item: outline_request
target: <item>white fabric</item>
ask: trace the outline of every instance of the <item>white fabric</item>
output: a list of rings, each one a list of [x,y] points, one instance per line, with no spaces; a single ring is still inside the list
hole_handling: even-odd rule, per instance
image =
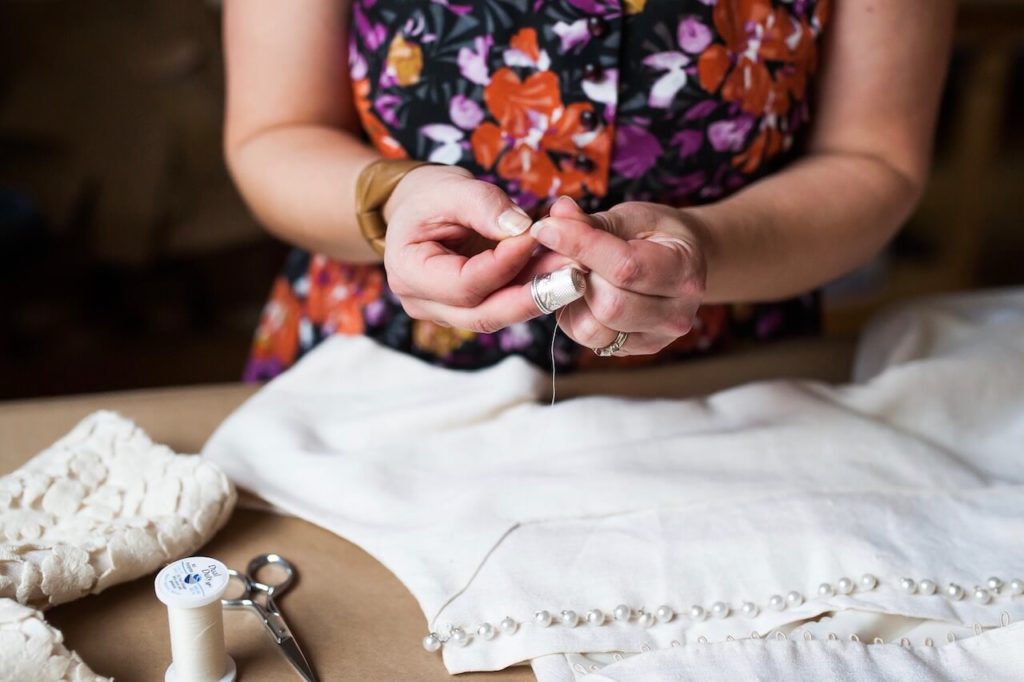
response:
[[[156,444],[132,422],[112,412],[98,412],[84,419],[68,434],[15,471],[0,478],[0,595],[39,608],[60,604],[139,577],[202,546],[227,521],[236,500],[236,490],[219,468],[197,456],[179,456],[165,446]]]
[[[75,652],[70,651],[64,646],[62,633],[47,624],[42,613],[10,599],[0,598],[0,682],[110,682],[110,678],[100,677],[87,666]]]
[[[551,654],[680,648],[643,661],[647,654],[620,662],[622,667],[651,665],[665,680],[700,676],[680,671],[702,656],[698,637],[716,642],[789,627],[825,612],[872,612],[956,624],[998,627],[1003,611],[1016,620],[1024,615],[1024,599],[1003,590],[989,604],[904,593],[897,582],[904,576],[972,588],[994,575],[1008,581],[1024,574],[1024,336],[1024,289],[939,300],[884,317],[867,332],[857,361],[857,384],[837,388],[810,382],[765,382],[686,401],[632,401],[600,397],[570,400],[552,407],[536,403],[546,377],[514,357],[486,371],[463,373],[434,368],[359,338],[332,338],[230,416],[203,451],[240,485],[357,543],[389,567],[417,598],[432,629],[444,634],[447,623],[468,629],[509,616],[522,624],[517,633],[442,649],[450,672],[496,669]],[[912,660],[851,646],[788,646],[747,643],[715,648],[714,666],[723,678],[742,679],[757,665],[821,671],[826,664],[899,677]],[[719,601],[731,604],[732,616],[698,623],[683,616],[647,629],[633,622],[542,628],[529,621],[536,610],[611,611],[619,603],[650,610],[667,603],[678,612]],[[846,595],[818,596],[817,585],[866,573],[879,577],[879,587]],[[804,604],[778,612],[767,609],[768,596],[801,591]],[[978,648],[996,669],[1014,660],[1006,647],[995,644]],[[1003,628],[985,642],[1024,641],[1019,629]],[[926,666],[944,666],[961,654],[914,658]],[[761,607],[756,619],[735,615],[745,600]]]

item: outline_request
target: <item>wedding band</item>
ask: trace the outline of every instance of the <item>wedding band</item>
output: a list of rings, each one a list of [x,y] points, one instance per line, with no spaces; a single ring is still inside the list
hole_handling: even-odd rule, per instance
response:
[[[595,354],[602,357],[606,357],[611,356],[620,351],[624,346],[626,344],[629,337],[629,333],[620,331],[612,343],[603,347],[594,349]]]
[[[549,314],[579,299],[584,295],[586,288],[586,281],[583,271],[571,266],[554,272],[535,276],[532,281],[531,292],[534,302],[540,311],[545,314]]]

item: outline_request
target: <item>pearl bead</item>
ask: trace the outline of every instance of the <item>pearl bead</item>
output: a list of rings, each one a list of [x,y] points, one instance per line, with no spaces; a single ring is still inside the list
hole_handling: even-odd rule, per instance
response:
[[[741,612],[743,616],[749,618],[753,618],[759,615],[759,607],[752,602],[744,602],[741,606]]]
[[[579,622],[579,617],[574,610],[563,610],[560,615],[561,624],[567,627],[572,628],[576,627]]]
[[[549,627],[552,623],[552,616],[550,612],[546,610],[536,611],[534,615],[534,620],[536,624],[542,627]]]
[[[877,586],[878,582],[877,578],[872,574],[866,573],[860,577],[860,584],[863,590],[873,590]]]
[[[973,592],[973,596],[975,600],[983,604],[988,604],[992,599],[992,595],[986,588],[976,587]]]
[[[510,617],[506,617],[498,624],[501,631],[508,635],[516,634],[519,624]]]
[[[696,621],[703,621],[707,617],[707,613],[703,607],[699,605],[692,605],[689,610],[689,614],[690,618]]]
[[[627,605],[621,604],[616,606],[613,612],[613,616],[616,621],[627,622],[632,618],[632,609]]]
[[[918,585],[918,593],[925,595],[933,595],[937,590],[937,586],[935,582],[929,579],[922,579]]]
[[[586,617],[588,624],[595,626],[603,625],[605,621],[605,614],[599,609],[592,609],[587,612]]]
[[[827,583],[821,583],[818,588],[818,592],[819,596],[830,597],[834,595],[835,593],[834,589],[831,584],[826,582]]]
[[[790,591],[786,596],[786,601],[789,606],[800,606],[804,602],[804,598],[802,594],[796,591]]]
[[[1009,589],[1012,595],[1017,596],[1024,594],[1024,580],[1020,579],[1014,579],[1009,582]]]
[[[653,626],[656,622],[655,615],[646,612],[639,615],[639,623],[645,628],[649,628]]]
[[[912,594],[916,593],[917,587],[916,583],[913,579],[909,578],[902,578],[899,583],[900,589],[908,594]]]
[[[776,594],[770,597],[768,603],[769,607],[777,611],[783,611],[786,607],[786,602],[785,598],[780,595]]]
[[[451,630],[449,637],[449,641],[461,647],[467,646],[471,642],[471,637],[462,627],[456,627]]]
[[[989,577],[986,582],[986,586],[991,590],[998,592],[1003,586],[1002,580],[997,577]]]
[[[730,608],[729,605],[720,601],[711,605],[711,615],[716,618],[724,618],[728,616],[730,612]]]
[[[674,610],[667,605],[661,605],[656,609],[655,614],[656,619],[660,622],[669,622],[674,618],[675,614]]]
[[[945,593],[947,597],[953,600],[959,600],[963,598],[964,594],[963,588],[956,584],[951,583],[945,588]]]
[[[425,650],[432,653],[439,651],[442,645],[442,643],[439,637],[436,633],[430,633],[422,639],[422,645]]]
[[[837,581],[837,589],[839,593],[846,595],[851,594],[855,588],[855,584],[851,578],[843,577]]]
[[[480,625],[477,630],[477,635],[485,640],[492,640],[497,634],[497,630],[489,623],[485,622]]]

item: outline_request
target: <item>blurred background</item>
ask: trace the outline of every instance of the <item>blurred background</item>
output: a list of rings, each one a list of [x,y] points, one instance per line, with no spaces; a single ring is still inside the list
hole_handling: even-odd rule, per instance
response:
[[[259,311],[287,249],[264,234],[247,212],[230,183],[222,158],[220,135],[223,84],[219,3],[209,0],[0,0],[0,296],[0,399],[238,380]],[[888,251],[873,264],[827,289],[826,328],[830,335],[853,335],[873,311],[889,302],[925,293],[1024,283],[1024,0],[961,0],[955,54],[942,109],[934,174],[927,195],[915,217]]]

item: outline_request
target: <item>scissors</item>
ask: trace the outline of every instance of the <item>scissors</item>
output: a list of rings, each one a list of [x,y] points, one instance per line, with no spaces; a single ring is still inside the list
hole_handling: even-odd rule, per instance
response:
[[[243,584],[243,590],[239,597],[221,600],[225,609],[248,609],[254,611],[262,620],[271,638],[279,647],[302,678],[307,682],[319,682],[316,675],[291,632],[275,602],[275,597],[286,592],[292,584],[296,575],[296,571],[293,565],[278,554],[270,553],[254,557],[249,563],[244,574],[229,568],[229,575]],[[268,566],[276,567],[284,573],[284,579],[271,585],[255,579],[259,571]],[[260,595],[265,598],[262,605],[258,600]]]

